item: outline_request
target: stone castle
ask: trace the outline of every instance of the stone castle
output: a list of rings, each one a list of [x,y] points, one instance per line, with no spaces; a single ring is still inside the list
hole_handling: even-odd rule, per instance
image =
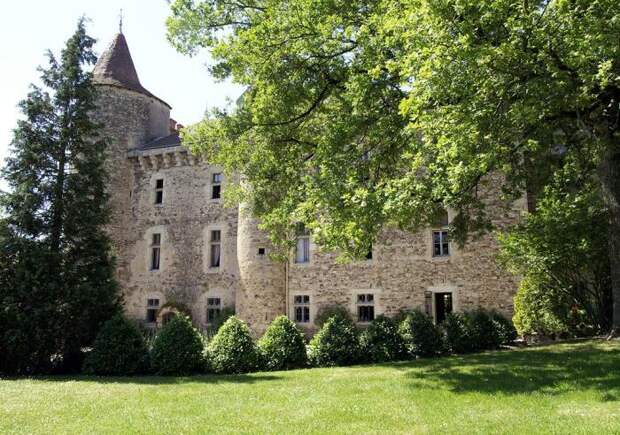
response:
[[[271,261],[268,237],[257,228],[257,222],[238,210],[224,207],[222,197],[228,181],[220,169],[189,153],[182,145],[178,133],[179,125],[170,118],[171,106],[141,86],[124,35],[119,33],[98,61],[93,77],[99,91],[99,108],[95,114],[110,142],[108,160],[112,218],[109,228],[117,260],[117,277],[123,293],[126,313],[148,325],[159,325],[181,308],[189,311],[196,326],[206,328],[224,308],[231,308],[259,335],[277,315],[285,314],[308,332],[313,332],[315,315],[324,307],[338,305],[346,307],[361,325],[382,314],[395,314],[402,310],[417,308],[426,312],[439,322],[451,311],[485,307],[511,315],[518,281],[496,265],[497,245],[492,234],[471,242],[463,250],[448,241],[447,227],[451,212],[434,227],[411,233],[389,228],[382,231],[366,260],[345,264],[335,263],[336,254],[320,251],[309,236],[301,235],[287,262]],[[485,200],[499,228],[515,221],[526,207],[525,200],[505,205],[494,192],[487,192]]]

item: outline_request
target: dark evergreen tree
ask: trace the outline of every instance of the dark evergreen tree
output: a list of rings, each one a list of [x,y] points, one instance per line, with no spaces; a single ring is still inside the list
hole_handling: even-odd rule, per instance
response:
[[[84,69],[97,61],[92,49],[95,40],[86,34],[84,19],[80,19],[76,31],[63,48],[59,62],[50,52],[48,68],[40,68],[43,87],[32,86],[30,94],[19,104],[25,119],[19,121],[14,133],[11,154],[2,173],[11,190],[0,197],[3,213],[0,230],[0,371],[11,373],[39,373],[51,370],[55,364],[65,369],[81,366],[80,349],[91,343],[102,323],[118,311],[120,305],[109,241],[104,229],[108,219],[105,161],[105,140],[98,135],[99,126],[92,122],[88,115],[96,108],[96,90],[92,82],[92,74]]]

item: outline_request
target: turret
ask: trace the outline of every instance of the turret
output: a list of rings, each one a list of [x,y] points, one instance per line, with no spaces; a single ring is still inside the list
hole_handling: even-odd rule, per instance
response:
[[[131,198],[133,186],[133,171],[132,164],[128,157],[128,151],[152,140],[169,134],[169,124],[170,106],[146,90],[141,84],[132,60],[126,40],[123,34],[119,32],[99,59],[93,71],[93,81],[98,91],[98,108],[92,115],[94,120],[102,125],[102,133],[108,142],[106,163],[109,176],[107,188],[110,196],[111,219],[108,229],[115,250],[119,283],[123,286],[129,278],[129,274],[127,253],[131,238]]]
[[[236,295],[236,313],[248,323],[253,332],[260,335],[276,316],[286,314],[286,267],[285,263],[272,260],[269,256],[271,244],[266,233],[258,229],[258,223],[243,206],[240,206],[237,239],[237,251],[239,270],[239,288]]]

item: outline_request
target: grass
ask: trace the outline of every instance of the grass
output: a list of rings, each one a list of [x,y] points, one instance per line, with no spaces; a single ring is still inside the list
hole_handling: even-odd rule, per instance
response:
[[[203,433],[207,432],[282,433],[620,433],[620,342],[588,341],[508,351],[380,365],[265,373],[234,376],[201,376],[181,378],[151,377],[127,378],[62,377],[8,380],[0,380],[0,433]]]

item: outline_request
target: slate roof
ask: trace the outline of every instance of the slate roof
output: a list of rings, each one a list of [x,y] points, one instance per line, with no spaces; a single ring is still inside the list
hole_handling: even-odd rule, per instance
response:
[[[171,106],[145,89],[140,82],[125,38],[123,34],[119,32],[108,47],[98,60],[93,71],[93,83],[115,86],[131,90],[156,99],[163,103],[170,108]]]
[[[167,136],[162,137],[155,139],[152,141],[140,146],[138,149],[141,150],[149,150],[163,148],[181,146],[181,140],[178,131]]]

